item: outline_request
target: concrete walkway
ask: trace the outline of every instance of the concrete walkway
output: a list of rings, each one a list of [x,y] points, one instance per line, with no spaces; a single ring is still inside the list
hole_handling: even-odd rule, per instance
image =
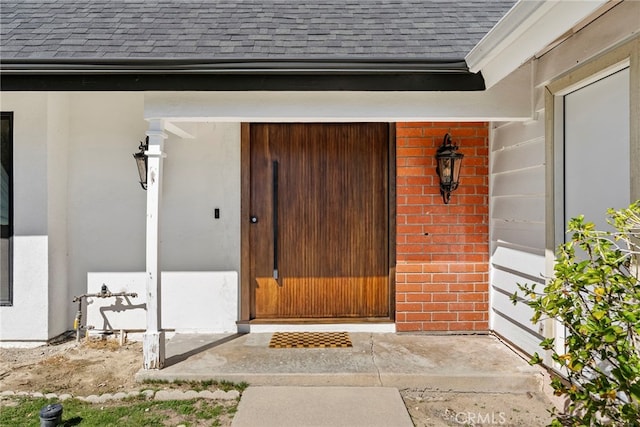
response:
[[[250,387],[244,392],[237,411],[232,423],[232,427],[312,427],[413,427],[413,424],[400,395],[397,389],[384,387],[267,387]]]
[[[538,368],[529,366],[526,361],[493,336],[485,335],[433,336],[435,335],[350,333],[352,348],[273,349],[268,347],[271,333],[253,333],[244,335],[176,335],[167,342],[167,367],[158,371],[139,371],[136,379],[181,380],[223,380],[235,382],[246,382],[253,386],[345,386],[411,388],[427,388],[471,392],[522,392],[540,390],[542,377]]]
[[[350,333],[353,348],[269,349],[270,333],[254,333],[245,335],[176,335],[168,341],[166,367],[158,371],[139,371],[136,379],[181,380],[221,380],[250,383],[250,387],[244,391],[233,422],[233,427],[275,426],[282,427],[331,426],[412,427],[412,422],[398,389],[426,389],[446,391],[515,393],[538,392],[542,389],[542,374],[496,338],[489,335],[444,336],[380,333]]]

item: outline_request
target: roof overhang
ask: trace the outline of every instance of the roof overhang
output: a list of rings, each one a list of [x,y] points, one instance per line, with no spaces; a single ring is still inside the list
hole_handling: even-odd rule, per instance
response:
[[[482,73],[487,88],[491,87],[561,37],[579,23],[611,0],[558,1],[554,0],[534,1],[520,0],[513,7],[469,53],[465,58],[471,72],[476,73]]]
[[[480,73],[470,72],[464,60],[415,60],[399,59],[365,60],[327,59],[316,60],[264,59],[255,60],[149,59],[15,59],[0,59],[0,66],[2,70],[1,89],[9,91],[76,91],[105,91],[109,90],[128,91],[170,90],[175,91],[189,90],[208,91],[343,91],[476,91],[485,89],[484,80]]]

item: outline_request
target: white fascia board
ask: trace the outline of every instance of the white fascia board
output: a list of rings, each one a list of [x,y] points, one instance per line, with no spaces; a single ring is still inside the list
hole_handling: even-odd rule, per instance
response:
[[[543,14],[547,12],[551,6],[550,2],[540,1],[519,1],[508,11],[465,57],[469,70],[474,73],[481,71],[487,63],[494,59],[499,53],[516,40],[523,35],[527,28],[528,24],[532,19],[539,19]]]
[[[470,70],[474,72],[482,72],[487,89],[491,87],[580,22],[590,15],[609,0],[591,0],[569,1],[547,0],[543,1],[531,0],[520,0],[469,53],[465,58]]]

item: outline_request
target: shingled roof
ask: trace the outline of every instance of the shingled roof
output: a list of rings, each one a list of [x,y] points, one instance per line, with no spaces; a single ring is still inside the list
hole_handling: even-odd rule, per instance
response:
[[[516,1],[509,0],[428,1],[424,0],[76,0],[0,0],[0,59],[4,71],[48,69],[53,66],[80,69],[116,69],[135,66],[158,70],[177,65],[182,69],[238,69],[238,64],[279,63],[295,68],[292,64],[330,64],[330,68],[353,68],[353,64],[374,63],[393,68],[434,69],[438,72],[465,71],[464,57]]]

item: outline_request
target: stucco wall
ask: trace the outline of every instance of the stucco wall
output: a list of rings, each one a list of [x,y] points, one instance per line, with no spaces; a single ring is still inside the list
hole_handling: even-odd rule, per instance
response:
[[[88,275],[95,273],[133,273],[145,270],[145,245],[146,193],[138,183],[138,175],[132,154],[137,150],[139,141],[144,139],[147,125],[143,119],[144,99],[143,94],[103,93],[97,94],[73,93],[69,181],[69,240],[71,291],[69,297],[87,292]],[[160,263],[162,271],[239,271],[240,255],[240,125],[224,123],[185,124],[195,139],[181,139],[167,132],[163,175],[163,191],[160,212]],[[173,294],[170,302],[181,312],[197,308],[192,305],[207,304],[207,299],[196,299],[185,290],[182,299]],[[106,283],[111,291],[140,291],[121,288],[120,282]],[[68,318],[71,323],[76,309],[74,305],[68,307]],[[193,325],[192,329],[215,329],[207,325]],[[214,208],[220,208],[220,219],[214,219]],[[221,297],[212,288],[211,299]],[[137,329],[141,326],[137,323],[130,327]],[[139,298],[134,304],[145,303]]]
[[[93,271],[144,271],[145,208],[145,193],[137,183],[137,173],[132,153],[137,151],[138,141],[145,138],[146,122],[142,119],[143,95],[134,93],[72,93],[70,97],[70,118],[68,152],[68,222],[69,286],[66,298],[71,303],[73,296],[87,293],[87,273]],[[67,328],[71,327],[76,308],[74,303],[66,306]]]
[[[47,209],[48,249],[49,269],[48,282],[49,312],[48,337],[56,336],[69,328],[63,307],[69,303],[68,296],[68,249],[67,238],[68,178],[67,174],[68,168],[69,114],[69,95],[64,93],[50,93],[48,97],[47,107],[49,116],[47,122]]]
[[[214,272],[198,271],[164,271],[162,275],[161,310],[161,328],[175,330],[176,332],[217,333],[237,332],[238,315],[238,273],[234,271],[218,271]],[[146,282],[146,272],[106,273],[88,273],[88,292],[92,294],[99,293],[103,284],[108,284],[109,290],[115,293],[123,292],[136,293],[138,297],[124,296],[105,298],[93,297],[86,299],[86,324],[97,332],[127,330],[141,331],[146,329],[146,304],[145,300]]]
[[[39,343],[72,328],[76,307],[72,297],[88,292],[88,275],[95,272],[108,273],[142,272],[145,268],[146,193],[139,187],[136,167],[132,155],[145,137],[147,122],[143,119],[144,95],[139,93],[2,93],[1,111],[14,111],[14,207],[15,217],[13,306],[0,307],[0,342]],[[224,271],[239,272],[240,258],[240,123],[202,123],[189,127],[195,138],[187,141],[170,134],[165,145],[166,152],[163,199],[161,209],[161,265],[163,270],[208,272]],[[173,292],[171,299],[177,309],[187,312],[193,302],[193,295]],[[230,308],[237,305],[237,295],[225,285],[220,293],[212,292],[212,298],[231,299]],[[220,219],[214,219],[215,208],[220,209]],[[197,304],[207,304],[207,300],[198,297]],[[197,324],[194,329],[215,329]]]
[[[397,165],[396,322],[398,331],[487,331],[489,307],[488,294],[488,127],[486,123],[443,122],[439,123],[397,123]],[[459,188],[453,193],[449,204],[444,204],[439,191],[439,180],[436,173],[435,153],[446,133],[450,133],[453,141],[464,155]]]
[[[199,123],[187,128],[194,133],[195,139],[182,140],[171,135],[165,143],[166,158],[164,162],[164,175],[161,220],[161,263],[163,270],[176,271],[240,270],[240,123]],[[220,219],[214,219],[214,210],[219,209]]]
[[[47,340],[49,331],[48,300],[49,296],[48,283],[49,270],[48,231],[48,159],[47,144],[50,115],[50,109],[54,107],[53,103],[49,103],[47,94],[29,93],[3,93],[0,105],[1,111],[14,111],[14,226],[13,249],[13,305],[0,307],[0,341],[23,339],[26,343]]]

